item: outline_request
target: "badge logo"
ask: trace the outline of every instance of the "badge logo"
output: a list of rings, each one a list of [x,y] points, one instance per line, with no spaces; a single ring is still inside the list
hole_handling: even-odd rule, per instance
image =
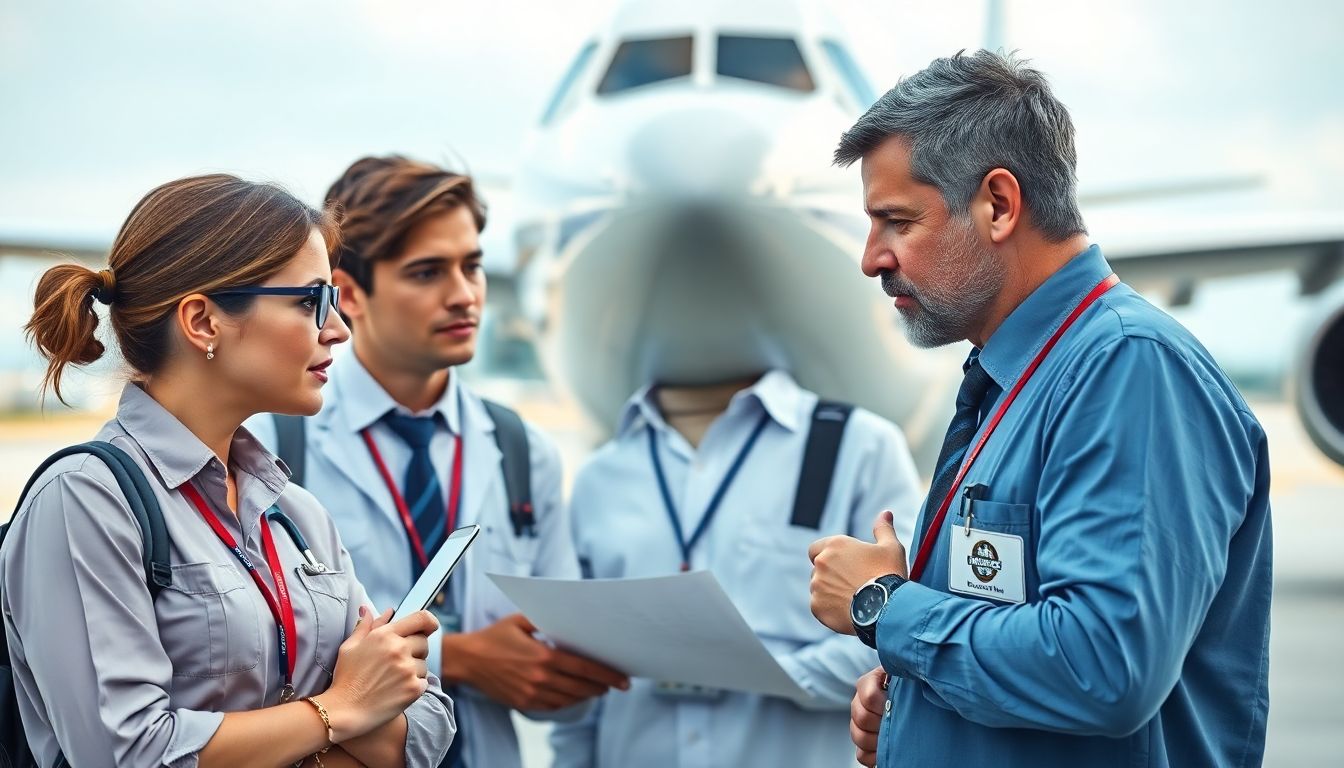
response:
[[[981,539],[971,548],[971,554],[967,556],[967,562],[970,567],[975,578],[982,583],[987,584],[993,580],[1003,568],[1003,564],[995,547],[987,541]]]

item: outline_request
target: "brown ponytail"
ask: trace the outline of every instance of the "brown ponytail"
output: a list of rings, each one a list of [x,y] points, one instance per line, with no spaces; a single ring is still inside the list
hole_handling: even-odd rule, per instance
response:
[[[100,274],[78,264],[60,264],[49,269],[41,278],[36,288],[34,314],[24,328],[28,339],[35,344],[49,363],[40,389],[54,391],[61,400],[60,383],[64,367],[70,364],[86,365],[100,359],[106,347],[94,336],[99,324],[99,318],[93,307],[93,292],[102,288],[103,280]]]
[[[316,227],[325,239],[330,253],[337,247],[338,226],[332,213],[315,210],[274,184],[249,182],[221,173],[171,181],[151,191],[137,204],[122,227],[109,254],[110,268],[97,272],[76,264],[61,264],[48,269],[37,284],[34,312],[24,331],[48,362],[41,389],[54,391],[61,400],[60,383],[65,366],[90,364],[101,357],[106,348],[95,336],[100,321],[93,305],[94,299],[109,305],[109,318],[124,357],[134,370],[145,376],[160,369],[172,349],[171,321],[174,308],[186,295],[261,283],[284,268]],[[250,297],[215,302],[227,311],[242,313],[252,306]]]

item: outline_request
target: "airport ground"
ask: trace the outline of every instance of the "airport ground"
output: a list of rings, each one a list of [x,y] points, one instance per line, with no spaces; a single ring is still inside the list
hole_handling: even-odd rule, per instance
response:
[[[1265,400],[1252,403],[1270,437],[1275,551],[1275,577],[1271,640],[1271,704],[1266,764],[1271,768],[1337,765],[1344,750],[1344,656],[1339,652],[1338,639],[1344,636],[1344,470],[1325,460],[1310,443],[1288,404]],[[0,520],[8,517],[15,498],[32,468],[51,452],[64,445],[90,438],[109,414],[61,413],[52,408],[48,414],[0,417]],[[570,473],[588,452],[594,435],[569,403],[547,389],[505,383],[479,387],[495,397],[518,405],[527,416],[554,435],[561,445]],[[544,726],[520,720],[526,768],[541,768],[550,764]]]

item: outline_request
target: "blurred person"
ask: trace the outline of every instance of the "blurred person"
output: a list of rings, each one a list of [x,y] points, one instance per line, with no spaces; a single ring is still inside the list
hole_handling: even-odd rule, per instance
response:
[[[141,557],[147,544],[109,465],[87,454],[61,458],[41,475],[20,505],[0,553],[3,617],[24,731],[40,766],[56,765],[59,754],[75,766],[151,765],[438,765],[454,733],[453,707],[424,663],[435,619],[423,611],[394,623],[365,609],[369,602],[330,517],[309,493],[287,482],[285,470],[240,424],[256,412],[313,413],[319,410],[332,346],[349,338],[332,284],[329,251],[335,244],[335,223],[279,188],[221,174],[170,181],[147,194],[130,214],[112,246],[108,268],[98,272],[76,265],[55,265],[42,276],[27,331],[49,363],[42,387],[58,394],[66,367],[102,357],[94,300],[104,303],[120,350],[133,371],[116,413],[96,437],[125,451],[143,473],[163,514],[170,541],[171,583],[152,596]],[[314,574],[275,521],[279,515],[296,528],[324,567]]]
[[[341,211],[340,260],[333,279],[343,292],[341,310],[353,329],[353,352],[333,364],[330,395],[317,415],[300,423],[254,419],[254,431],[292,465],[302,464],[303,482],[328,509],[376,606],[396,606],[450,531],[464,524],[480,524],[482,536],[431,608],[444,630],[431,638],[428,663],[454,694],[460,731],[446,764],[452,768],[518,768],[522,761],[510,709],[547,719],[578,717],[584,701],[626,681],[620,672],[546,644],[485,573],[572,578],[579,574],[561,494],[562,473],[558,451],[550,439],[507,408],[480,398],[465,385],[455,368],[472,360],[487,294],[479,237],[487,216],[470,177],[426,163],[395,156],[363,158],[352,164],[327,192],[328,203]],[[519,471],[530,481],[511,489],[508,474]],[[286,456],[284,429],[300,449]]]
[[[571,501],[576,546],[588,578],[641,578],[699,569],[710,570],[762,642],[808,697],[803,700],[634,679],[628,692],[608,692],[581,722],[556,725],[551,736],[557,768],[760,766],[839,766],[850,761],[853,751],[847,732],[848,709],[858,675],[876,664],[876,654],[852,638],[833,636],[811,618],[807,597],[807,547],[819,533],[860,534],[880,509],[895,510],[901,525],[912,527],[921,489],[904,436],[897,426],[865,410],[823,400],[797,383],[787,371],[777,368],[729,381],[652,383],[628,400],[614,438],[598,449],[577,474]]]
[[[861,161],[866,209],[872,223],[861,266],[892,296],[912,342],[929,347],[970,339],[972,350],[916,538],[903,540],[884,517],[875,524],[875,544],[837,536],[813,544],[812,608],[819,620],[876,648],[882,665],[861,679],[852,708],[852,734],[864,765],[1134,766],[1254,766],[1262,761],[1268,705],[1268,633],[1272,576],[1269,476],[1265,433],[1236,389],[1193,335],[1116,279],[1098,246],[1090,244],[1077,205],[1073,123],[1042,74],[1012,57],[982,51],[938,60],[889,91],[843,136],[835,158],[841,166]],[[905,541],[914,542],[909,571]]]

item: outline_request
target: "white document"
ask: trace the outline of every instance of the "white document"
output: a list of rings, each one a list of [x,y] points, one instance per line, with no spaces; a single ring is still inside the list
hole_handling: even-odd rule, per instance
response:
[[[756,636],[710,572],[698,571],[662,577],[631,579],[565,580],[487,574],[496,584],[540,630],[559,646],[596,660],[635,677],[800,699],[810,697],[782,668]]]

